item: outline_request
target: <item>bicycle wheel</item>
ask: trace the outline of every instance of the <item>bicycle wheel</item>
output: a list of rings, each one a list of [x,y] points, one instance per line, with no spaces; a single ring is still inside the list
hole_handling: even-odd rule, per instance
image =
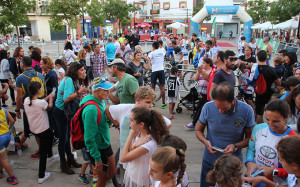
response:
[[[185,90],[190,91],[190,89],[196,85],[196,82],[193,78],[193,76],[195,73],[191,71],[188,71],[184,73],[182,82],[183,84],[183,88],[184,86]]]
[[[159,82],[156,82],[155,90],[156,96],[155,102],[159,101],[161,98],[161,93],[160,89]],[[151,77],[146,75],[144,77],[144,86],[147,86],[151,87]]]
[[[133,50],[130,50],[126,51],[123,55],[124,59],[128,62],[124,62],[127,64],[131,61],[132,57],[132,56],[134,52]]]

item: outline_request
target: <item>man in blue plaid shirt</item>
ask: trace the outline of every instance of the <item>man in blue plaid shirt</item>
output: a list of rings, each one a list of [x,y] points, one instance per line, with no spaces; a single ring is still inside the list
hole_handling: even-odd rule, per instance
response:
[[[94,78],[101,77],[105,77],[105,72],[107,65],[107,59],[105,53],[101,53],[100,50],[100,46],[99,44],[95,44],[94,50],[94,54],[91,55],[90,59],[91,63],[92,71]]]

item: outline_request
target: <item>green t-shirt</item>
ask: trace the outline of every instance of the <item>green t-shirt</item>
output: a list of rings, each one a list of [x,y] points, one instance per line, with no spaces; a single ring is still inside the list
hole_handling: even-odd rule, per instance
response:
[[[136,78],[126,73],[125,74],[121,80],[119,82],[116,88],[116,97],[119,97],[120,101],[120,104],[134,104],[135,102],[135,100],[133,94],[138,90],[139,86],[138,82]]]

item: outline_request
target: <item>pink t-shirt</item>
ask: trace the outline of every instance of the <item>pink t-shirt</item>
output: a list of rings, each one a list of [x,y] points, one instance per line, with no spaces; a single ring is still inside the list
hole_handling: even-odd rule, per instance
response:
[[[43,132],[49,128],[49,122],[48,115],[46,110],[48,106],[48,104],[46,100],[40,99],[32,100],[32,104],[33,105],[29,106],[30,100],[28,96],[24,101],[24,106],[25,112],[27,116],[30,131],[35,134],[38,134]]]

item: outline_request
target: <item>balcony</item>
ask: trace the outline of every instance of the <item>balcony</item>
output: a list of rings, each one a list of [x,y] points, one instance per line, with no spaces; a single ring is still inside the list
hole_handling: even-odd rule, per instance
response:
[[[139,15],[146,15],[147,13],[147,11],[145,10],[140,10],[138,11]]]
[[[160,9],[156,9],[158,10],[152,10],[154,11],[150,10],[150,14],[153,15],[151,14],[156,15],[160,14]]]

